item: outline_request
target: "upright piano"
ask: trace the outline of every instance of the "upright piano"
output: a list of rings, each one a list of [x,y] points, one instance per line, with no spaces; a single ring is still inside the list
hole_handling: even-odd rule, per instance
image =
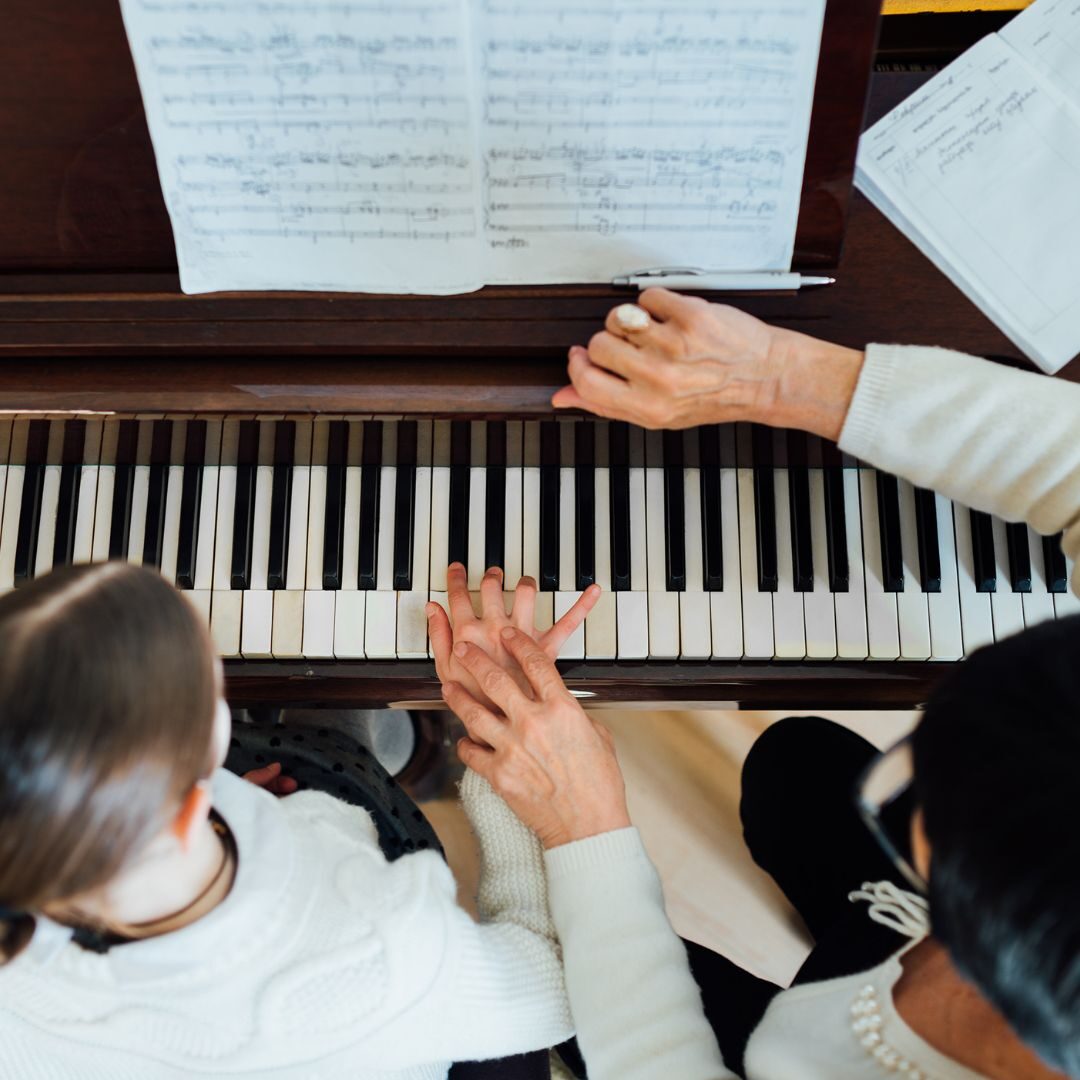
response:
[[[800,434],[735,424],[666,434],[553,412],[549,397],[564,381],[567,346],[586,342],[626,292],[603,286],[496,287],[453,298],[298,293],[181,295],[172,239],[117,0],[12,0],[0,64],[0,590],[73,560],[121,558],[156,566],[203,610],[226,661],[228,693],[234,705],[382,705],[436,701],[438,688],[423,625],[424,602],[443,593],[446,561],[465,561],[473,588],[487,564],[538,577],[541,619],[555,619],[589,581],[602,583],[606,597],[559,661],[570,687],[594,704],[639,703],[906,707],[922,701],[948,665],[994,637],[1074,609],[1059,548],[1028,530],[980,515],[842,456],[834,446]],[[1006,15],[894,16],[880,22],[874,0],[828,0],[794,263],[798,270],[835,273],[837,284],[796,294],[746,294],[724,298],[773,323],[858,348],[870,340],[942,345],[1021,365],[1018,350],[850,186],[857,133]],[[1080,379],[1076,361],[1060,377]]]

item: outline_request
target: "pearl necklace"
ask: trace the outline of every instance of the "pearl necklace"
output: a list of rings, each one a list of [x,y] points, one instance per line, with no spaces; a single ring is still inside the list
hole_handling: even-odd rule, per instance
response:
[[[852,1019],[851,1027],[860,1044],[885,1072],[894,1072],[911,1080],[932,1080],[927,1073],[911,1062],[885,1040],[881,1033],[883,1023],[876,989],[871,983],[862,988],[850,1008]]]

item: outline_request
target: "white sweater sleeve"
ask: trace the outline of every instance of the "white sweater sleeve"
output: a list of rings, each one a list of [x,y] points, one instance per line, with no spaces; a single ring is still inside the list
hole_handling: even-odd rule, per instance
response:
[[[715,1036],[704,1015],[700,992],[690,972],[685,949],[666,916],[660,882],[635,828],[627,828],[558,847],[545,853],[552,912],[563,948],[567,990],[590,1080],[655,1080],[669,1077],[681,1080],[717,1080],[732,1077],[723,1064]]]
[[[870,344],[840,439],[841,448],[862,460],[978,509],[1015,521],[1024,520],[1043,535],[1064,531],[1063,549],[1075,561],[1080,554],[1080,386],[940,348]],[[1074,571],[1073,590],[1080,593],[1080,571]]]

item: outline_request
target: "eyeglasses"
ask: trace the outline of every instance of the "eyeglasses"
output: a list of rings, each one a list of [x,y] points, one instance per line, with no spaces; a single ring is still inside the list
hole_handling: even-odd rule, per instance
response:
[[[879,845],[907,881],[923,895],[928,891],[927,881],[915,868],[905,853],[909,848],[912,805],[908,805],[914,774],[911,739],[909,735],[873,759],[860,775],[855,788],[856,807],[862,819]]]

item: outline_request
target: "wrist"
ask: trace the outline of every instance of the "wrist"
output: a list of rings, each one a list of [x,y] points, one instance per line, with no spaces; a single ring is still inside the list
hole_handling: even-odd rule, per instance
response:
[[[578,841],[606,833],[618,831],[630,827],[631,822],[627,808],[623,806],[613,807],[605,811],[588,814],[575,815],[573,820],[561,823],[550,831],[540,833],[539,837],[543,850],[551,850]]]
[[[864,357],[861,351],[833,344],[795,332],[778,330],[774,334],[766,363],[766,374],[751,420],[773,426],[804,430],[834,441],[838,440],[857,385]]]

